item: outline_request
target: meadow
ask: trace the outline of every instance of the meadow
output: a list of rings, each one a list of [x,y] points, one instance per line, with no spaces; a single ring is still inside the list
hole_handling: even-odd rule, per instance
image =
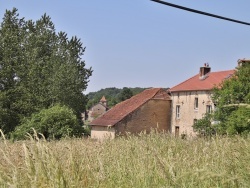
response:
[[[30,138],[29,140],[12,142],[4,139],[2,134],[0,142],[0,187],[9,187],[13,188],[24,187],[53,187],[57,188],[72,187],[91,187],[110,188],[114,187],[129,188],[134,187],[138,188],[155,187],[159,188],[168,187],[250,187],[250,138],[234,137],[215,137],[210,139],[198,138],[185,140],[180,138],[175,138],[167,134],[161,133],[152,133],[148,135],[144,134],[137,136],[120,137],[114,140],[108,140],[103,142],[99,142],[88,139],[65,139],[58,141],[46,141],[43,139],[36,139]]]

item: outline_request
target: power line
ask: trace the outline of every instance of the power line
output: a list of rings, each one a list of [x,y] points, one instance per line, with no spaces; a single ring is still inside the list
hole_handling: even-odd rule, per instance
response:
[[[173,7],[195,13],[204,15],[216,18],[225,20],[233,22],[240,23],[238,24],[250,25],[250,23],[245,22],[229,18],[224,17],[217,15],[205,12],[204,12],[197,10],[181,6],[174,4],[169,3],[164,1],[158,0],[150,0],[161,4],[162,4]]]

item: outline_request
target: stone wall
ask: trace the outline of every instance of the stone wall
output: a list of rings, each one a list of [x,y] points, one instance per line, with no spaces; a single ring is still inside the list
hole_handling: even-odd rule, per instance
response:
[[[115,129],[113,127],[101,126],[92,126],[91,129],[91,138],[100,140],[109,139],[114,139],[115,137]]]
[[[88,121],[90,122],[97,118],[98,117],[103,114],[107,111],[107,107],[106,107],[103,105],[99,103],[92,107],[88,114]]]
[[[171,101],[169,100],[155,99],[151,99],[139,108],[133,112],[121,121],[116,124],[115,126],[116,134],[120,134],[123,135],[127,133],[128,132],[134,134],[140,133],[140,132],[144,131],[148,133],[153,129],[151,128],[156,129],[156,128],[160,131],[169,131],[170,129],[170,123],[171,117],[170,119],[171,111],[170,112],[171,105]]]
[[[188,92],[177,92],[171,93],[172,97],[172,110],[171,125],[172,133],[175,134],[179,135],[184,134],[188,136],[194,136],[196,135],[194,131],[192,126],[194,123],[194,121],[202,118],[206,112],[209,105],[210,105],[212,110],[214,110],[214,105],[211,98],[211,91],[192,91]],[[177,117],[176,112],[176,106],[179,105],[180,107],[180,114],[179,118]],[[195,107],[195,98],[198,98],[198,108]]]

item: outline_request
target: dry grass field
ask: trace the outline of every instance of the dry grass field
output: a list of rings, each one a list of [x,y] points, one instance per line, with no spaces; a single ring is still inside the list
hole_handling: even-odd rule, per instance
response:
[[[217,137],[208,140],[199,138],[191,140],[185,140],[172,137],[166,134],[154,133],[149,135],[143,134],[136,136],[122,137],[100,143],[89,139],[66,139],[59,141],[53,141],[47,142],[42,139],[38,140],[34,140],[13,142],[1,138],[0,143],[0,187],[47,187],[63,188],[66,187],[96,187],[105,188],[120,187],[129,188],[134,187],[138,188],[157,187],[250,187],[250,138],[233,137],[233,138],[226,137],[222,138]]]

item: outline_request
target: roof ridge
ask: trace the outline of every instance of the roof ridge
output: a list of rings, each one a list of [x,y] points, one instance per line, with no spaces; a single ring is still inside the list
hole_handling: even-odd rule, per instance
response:
[[[223,72],[234,71],[236,69],[232,69],[228,70],[219,71],[209,72],[211,73],[216,73]]]
[[[114,110],[118,110],[119,113],[119,111],[123,105],[130,105],[129,101],[133,100],[137,100],[138,103],[139,101],[138,105],[136,105],[130,109],[126,111],[126,110],[120,113],[120,116],[116,117],[113,117],[113,120],[117,120],[110,123],[111,127],[112,126],[117,123],[121,121],[128,115],[132,113],[143,105],[155,96],[162,88],[148,88],[150,89],[146,89],[140,93],[126,100],[119,103],[105,113],[98,117],[96,120],[103,118],[106,116],[110,119],[112,118],[108,117],[111,115],[109,114],[110,112],[112,116],[113,115],[112,112],[109,111]],[[144,94],[148,91],[149,93],[144,96],[143,95]],[[138,100],[141,99],[141,98],[144,100]],[[90,123],[91,125],[92,123],[92,122]],[[94,122],[95,120],[92,121]],[[102,125],[105,126],[107,125]]]
[[[169,89],[169,90],[171,93],[173,89],[181,85],[186,83],[187,82],[188,82],[198,76],[200,75],[198,74],[195,75],[191,77],[186,80],[185,80],[182,82],[176,85]],[[235,69],[230,69],[232,70],[227,70],[219,71],[211,72],[207,73],[208,76],[212,74],[212,75],[215,74],[222,73],[226,72],[235,71]]]
[[[124,116],[124,117],[120,119],[117,123],[121,121],[128,115],[132,113],[136,110],[142,106],[156,95],[161,89],[162,88],[147,88],[149,89],[145,89],[142,93],[141,91],[142,94],[145,90],[149,90],[156,89],[158,90],[154,93],[155,94],[147,99],[148,100],[143,101],[143,103],[139,105],[134,109],[125,115]],[[134,97],[137,96],[137,97],[139,96],[135,95],[129,99],[126,100],[129,100]]]
[[[197,74],[184,81],[176,85],[169,89],[170,93],[172,89],[188,81],[192,79],[198,75],[200,74]]]

